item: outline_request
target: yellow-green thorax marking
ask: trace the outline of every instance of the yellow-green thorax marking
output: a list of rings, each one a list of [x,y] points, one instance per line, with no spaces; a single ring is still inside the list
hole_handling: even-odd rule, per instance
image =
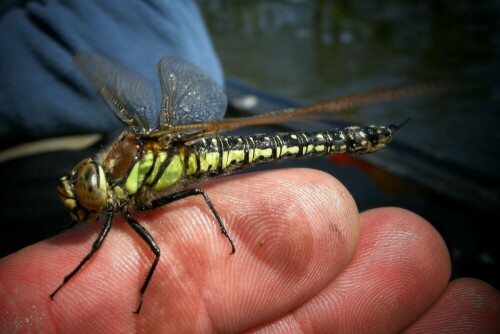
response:
[[[133,199],[137,205],[147,205],[143,201],[149,200],[165,193],[179,183],[185,174],[185,164],[181,146],[172,144],[169,140],[146,137],[142,138],[126,131],[113,147],[99,157],[107,173],[112,189],[118,190],[121,194],[116,196],[120,200]],[[125,151],[129,153],[124,155],[119,153]]]

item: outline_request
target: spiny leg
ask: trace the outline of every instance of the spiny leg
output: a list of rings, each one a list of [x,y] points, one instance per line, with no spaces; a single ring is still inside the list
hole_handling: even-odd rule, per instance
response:
[[[203,195],[204,199],[217,221],[221,231],[228,240],[231,246],[231,254],[235,254],[235,248],[234,244],[225,227],[222,220],[219,215],[207,194],[201,189],[195,188],[181,191],[152,201],[151,207],[147,208],[142,208],[139,210],[153,209],[166,204],[185,198],[190,196]]]
[[[139,314],[142,306],[144,294],[146,290],[154,272],[158,263],[160,256],[160,249],[153,238],[147,230],[142,226],[138,222],[128,211],[127,207],[122,208],[122,213],[127,222],[142,239],[147,243],[151,250],[155,255],[155,259],[142,286],[140,290],[140,302],[137,309],[132,313]]]
[[[114,213],[111,207],[107,212],[107,217],[105,222],[103,228],[97,238],[94,242],[90,251],[83,259],[73,271],[71,272],[64,278],[62,283],[58,286],[56,290],[49,295],[52,300],[53,300],[56,293],[76,274],[93,255],[100,247],[102,243],[108,234],[110,230],[112,224]]]

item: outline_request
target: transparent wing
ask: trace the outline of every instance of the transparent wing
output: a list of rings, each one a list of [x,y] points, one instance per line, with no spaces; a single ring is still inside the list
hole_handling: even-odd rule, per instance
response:
[[[326,120],[334,118],[338,112],[404,99],[420,97],[438,95],[458,90],[461,86],[458,82],[450,81],[430,81],[430,82],[399,84],[371,89],[366,91],[349,95],[332,100],[327,101],[296,109],[285,109],[251,117],[225,119],[217,121],[207,121],[202,123],[177,125],[154,133],[153,136],[160,137],[180,133],[185,133],[186,137],[197,138],[209,134],[242,127],[306,120]]]
[[[162,104],[159,121],[160,128],[165,128],[182,124],[200,123],[202,122],[219,120],[223,118],[227,105],[227,99],[223,90],[209,75],[199,68],[181,59],[173,57],[168,57],[160,60],[158,67],[161,84],[162,94]]]
[[[158,119],[157,114],[156,99],[154,89],[147,79],[112,60],[103,56],[95,54],[79,53],[74,56],[73,62],[83,75],[89,79],[98,90],[117,118],[131,128],[133,132],[146,134],[157,128],[157,123]]]

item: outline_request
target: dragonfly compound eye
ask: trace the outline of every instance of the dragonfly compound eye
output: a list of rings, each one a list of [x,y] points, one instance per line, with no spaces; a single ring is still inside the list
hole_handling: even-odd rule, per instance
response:
[[[87,164],[82,165],[80,169],[77,172],[74,185],[74,191],[76,199],[79,205],[90,211],[99,213],[105,205],[107,201],[107,181],[102,167],[96,164],[90,159]]]

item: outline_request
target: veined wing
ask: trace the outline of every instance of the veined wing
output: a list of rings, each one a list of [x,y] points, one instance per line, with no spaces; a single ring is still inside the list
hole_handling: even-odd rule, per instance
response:
[[[188,139],[200,137],[213,132],[218,132],[243,127],[293,121],[308,120],[332,119],[337,112],[343,111],[409,98],[441,94],[454,89],[458,86],[455,82],[423,82],[425,83],[401,84],[372,89],[359,93],[355,93],[347,96],[301,108],[281,110],[261,115],[251,117],[226,119],[213,122],[206,122],[178,125],[162,130],[154,134],[154,136],[166,136],[182,132],[195,133],[192,135],[188,135]]]
[[[158,121],[155,92],[153,87],[147,79],[112,60],[106,57],[97,54],[77,53],[73,60],[75,65],[93,84],[98,90],[117,118],[131,128],[131,130],[137,133],[145,134],[149,133],[158,127],[157,121]]]
[[[227,99],[225,94],[221,87],[206,73],[201,69],[190,63],[175,57],[167,57],[160,60],[158,67],[162,92],[162,105],[160,114],[159,125],[161,129],[184,124],[199,123],[209,121],[214,121],[222,119],[225,113],[227,105]]]

